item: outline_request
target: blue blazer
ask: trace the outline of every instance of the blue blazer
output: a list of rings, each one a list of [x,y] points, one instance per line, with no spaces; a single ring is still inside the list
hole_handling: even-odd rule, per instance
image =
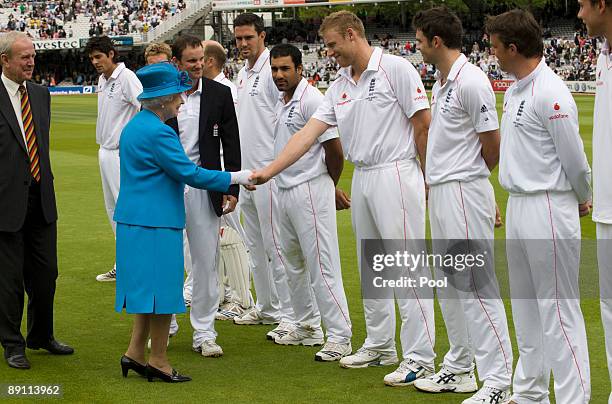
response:
[[[202,169],[188,159],[175,132],[158,118],[152,111],[142,110],[123,128],[120,140],[120,190],[113,219],[119,223],[151,227],[160,227],[182,229],[185,225],[184,188],[185,183],[193,187],[226,193],[230,185],[230,174],[226,172]]]

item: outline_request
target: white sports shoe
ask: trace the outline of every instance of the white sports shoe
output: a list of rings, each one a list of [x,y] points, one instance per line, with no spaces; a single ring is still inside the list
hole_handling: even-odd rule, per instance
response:
[[[116,281],[116,268],[114,268],[109,271],[105,273],[97,275],[96,280],[100,282],[112,282]]]
[[[216,344],[215,340],[204,340],[200,346],[194,348],[194,351],[201,353],[202,356],[207,357],[221,357],[223,354],[222,348],[217,344]]]
[[[351,342],[345,343],[334,343],[327,341],[321,350],[315,354],[315,361],[337,361],[346,356],[351,354],[352,350]]]
[[[363,368],[371,366],[384,366],[396,364],[399,361],[396,355],[385,354],[362,347],[355,353],[351,355],[343,357],[340,361],[340,366],[344,368]]]
[[[275,338],[275,343],[281,345],[300,345],[309,346],[322,345],[324,341],[324,337],[322,329],[320,327],[316,328],[311,327],[297,326],[284,335]]]
[[[455,374],[442,365],[441,369],[435,374],[425,378],[420,379],[414,382],[414,386],[419,390],[432,393],[441,393],[446,392],[465,393],[476,392],[478,388],[473,371],[459,374]]]
[[[488,386],[483,386],[476,394],[469,398],[463,401],[462,404],[505,404],[510,403],[511,394],[509,389],[503,390]]]
[[[411,359],[405,359],[400,364],[397,370],[384,376],[384,383],[389,386],[396,387],[407,386],[412,385],[416,381],[431,376],[433,372]]]
[[[215,319],[222,321],[231,320],[236,317],[242,315],[246,310],[240,305],[236,303],[232,302],[227,302],[219,307],[219,309],[215,315]]]
[[[285,321],[281,321],[277,327],[270,331],[266,334],[266,338],[275,342],[276,338],[282,337],[286,335],[295,328],[295,324]]]
[[[234,323],[241,325],[256,325],[260,324],[269,325],[277,323],[276,321],[264,318],[258,310],[254,307],[249,310],[245,312],[242,316],[238,316],[234,317]]]

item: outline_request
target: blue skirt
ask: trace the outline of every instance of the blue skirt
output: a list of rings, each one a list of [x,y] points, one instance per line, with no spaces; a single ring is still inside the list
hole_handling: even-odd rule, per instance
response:
[[[183,250],[183,229],[159,228],[147,227],[117,223],[116,238],[116,266],[117,270],[115,310],[121,312],[124,307],[127,313],[134,314],[163,314],[184,313],[186,309],[183,297],[184,263]]]

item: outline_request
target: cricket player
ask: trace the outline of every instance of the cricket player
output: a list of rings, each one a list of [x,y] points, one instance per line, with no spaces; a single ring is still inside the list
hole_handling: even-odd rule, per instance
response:
[[[531,14],[523,10],[515,10],[487,19],[486,29],[491,37],[491,45],[502,69],[516,78],[505,94],[501,130],[499,183],[509,192],[506,222],[506,244],[513,316],[517,337],[519,359],[514,374],[512,403],[548,403],[549,372],[553,372],[556,403],[588,403],[591,395],[589,362],[585,327],[580,305],[578,283],[581,237],[579,215],[588,215],[591,197],[590,171],[579,132],[577,107],[566,85],[546,64],[543,58],[542,30]]]
[[[281,256],[277,223],[277,187],[274,180],[265,186],[259,187],[253,192],[241,192],[241,208],[248,245],[253,265],[253,278],[257,299],[255,307],[233,320],[237,324],[270,324],[279,323],[278,327],[268,333],[267,337],[272,340],[287,333],[292,327],[294,319],[283,260]],[[234,20],[234,31],[236,44],[246,61],[245,65],[239,72],[237,78],[238,101],[237,113],[241,137],[242,164],[251,167],[262,167],[270,163],[274,157],[274,146],[273,133],[276,122],[275,111],[279,96],[279,92],[272,79],[269,56],[269,51],[265,46],[265,35],[263,19],[253,13],[243,13]]]
[[[225,168],[228,171],[240,171],[240,142],[237,121],[230,89],[223,85],[203,76],[204,51],[200,39],[191,35],[181,35],[172,44],[173,60],[181,70],[186,71],[193,82],[192,90],[186,92],[186,102],[181,106],[177,119],[166,122],[177,132],[188,157],[196,164],[209,169],[221,169],[220,145],[223,144]],[[226,195],[187,187],[185,194],[186,226],[192,261],[193,291],[190,315],[191,324],[194,329],[192,347],[204,357],[218,357],[223,355],[223,350],[216,342],[217,333],[214,326],[214,322],[219,300],[218,270],[219,232],[222,215],[231,212],[237,204],[238,187],[231,187]]]
[[[450,269],[456,273],[445,274],[442,268],[436,268],[436,277],[452,279],[445,286],[438,288],[439,303],[447,331],[450,346],[439,373],[413,383],[418,390],[434,393],[450,392],[459,393],[476,392],[478,388],[474,374],[474,359],[483,387],[472,397],[464,400],[462,404],[503,403],[510,398],[512,367],[512,351],[505,311],[495,273],[493,255],[493,245],[496,208],[493,188],[488,179],[490,172],[498,163],[500,138],[495,95],[485,73],[478,67],[470,63],[461,52],[463,31],[460,19],[446,7],[439,7],[416,13],[413,22],[416,32],[416,42],[425,62],[437,66],[436,79],[432,92],[432,119],[428,135],[427,152],[426,181],[429,186],[429,215],[434,253],[444,255],[453,247],[453,240],[472,240],[474,246],[483,245],[487,255],[487,268]],[[388,380],[390,385],[404,385],[406,380]]]
[[[120,186],[120,174],[119,143],[121,132],[125,126],[140,109],[140,104],[137,98],[142,91],[142,86],[135,74],[122,63],[117,62],[118,55],[110,38],[106,36],[90,38],[86,46],[85,51],[95,69],[100,75],[98,83],[98,113],[96,125],[96,141],[100,146],[98,154],[104,200],[107,213],[114,235],[116,231],[116,224],[113,220],[114,212]],[[95,280],[103,282],[116,280],[116,265],[107,272],[97,276]]]
[[[354,14],[347,11],[339,11],[326,17],[319,29],[330,54],[340,66],[339,76],[326,92],[323,103],[303,128],[293,135],[287,145],[274,162],[254,174],[253,178],[262,184],[288,167],[309,151],[313,144],[332,126],[337,126],[346,159],[355,165],[352,184],[352,219],[359,253],[363,239],[385,240],[394,239],[403,240],[415,254],[420,252],[412,249],[413,240],[425,239],[425,188],[421,166],[416,158],[418,153],[421,164],[425,164],[425,153],[430,116],[428,99],[418,73],[408,60],[383,53],[382,49],[369,47],[361,20]],[[408,288],[410,298],[363,298],[367,335],[363,346],[355,353],[340,360],[340,366],[348,368],[360,368],[378,365],[392,365],[398,361],[395,345],[395,303],[397,302],[402,322],[400,334],[404,360],[397,371],[406,380],[415,380],[434,370],[434,340],[433,301],[431,292],[424,296],[425,289]],[[427,268],[421,268],[415,275],[426,275]],[[359,264],[367,267],[358,253]]]
[[[601,36],[605,39],[597,61],[596,76],[596,91],[593,121],[593,219],[596,223],[596,228],[598,243],[597,249],[599,272],[601,314],[605,335],[605,342],[609,375],[612,381],[612,184],[608,176],[612,171],[612,139],[611,135],[612,121],[612,56],[610,44],[612,43],[612,0],[578,0],[580,8],[578,16],[585,24],[589,35],[595,37]],[[608,401],[612,404],[612,392]]]
[[[336,361],[352,353],[351,341],[352,329],[342,279],[336,222],[335,187],[341,175],[344,160],[341,145],[336,128],[329,128],[301,159],[277,176],[279,212],[279,228],[281,251],[285,261],[289,286],[296,322],[295,328],[283,336],[276,337],[275,342],[282,345],[318,345],[323,343],[322,319],[326,329],[327,341],[321,350],[315,354],[315,361]],[[279,154],[294,134],[302,128],[323,102],[323,95],[302,76],[303,68],[301,51],[293,45],[282,44],[274,47],[270,52],[272,77],[281,94],[277,106],[277,118],[274,135],[275,154]],[[312,301],[313,293],[316,305]]]
[[[233,260],[228,270],[239,272],[236,276],[241,276],[244,280],[236,285],[224,284],[219,309],[215,317],[218,320],[231,320],[235,317],[241,315],[253,306],[253,299],[249,289],[243,290],[238,290],[240,285],[250,285],[250,270],[249,265],[241,266]],[[225,50],[220,43],[212,40],[204,40],[202,44],[204,51],[203,76],[225,85],[230,88],[234,104],[237,105],[237,86],[224,75],[223,68],[226,62],[226,55]],[[230,228],[237,233],[239,239],[237,244],[241,254],[247,253],[245,247],[246,234],[240,221],[240,209],[237,205],[235,210],[222,216],[222,244],[225,240],[225,229]],[[232,274],[220,273],[220,278],[232,278]],[[222,169],[224,168],[223,148],[220,152]],[[191,277],[187,276],[186,287]]]

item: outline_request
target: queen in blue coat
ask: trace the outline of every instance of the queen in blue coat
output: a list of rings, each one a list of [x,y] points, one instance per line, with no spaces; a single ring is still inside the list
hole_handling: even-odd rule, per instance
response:
[[[144,91],[138,98],[144,108],[127,124],[122,132],[120,143],[120,190],[114,216],[117,226],[116,246],[117,268],[115,309],[136,315],[129,347],[120,361],[124,378],[131,369],[151,380],[158,378],[168,382],[189,381],[189,377],[178,374],[170,365],[166,357],[166,350],[171,314],[186,312],[183,297],[183,229],[185,225],[184,185],[226,193],[231,183],[247,184],[250,170],[233,173],[203,169],[192,163],[185,154],[178,137],[165,121],[176,116],[182,102],[181,93],[191,88],[187,74],[179,71],[170,63],[159,63],[144,67],[135,73],[142,83]],[[152,343],[148,364],[145,357],[145,346],[150,332]]]

